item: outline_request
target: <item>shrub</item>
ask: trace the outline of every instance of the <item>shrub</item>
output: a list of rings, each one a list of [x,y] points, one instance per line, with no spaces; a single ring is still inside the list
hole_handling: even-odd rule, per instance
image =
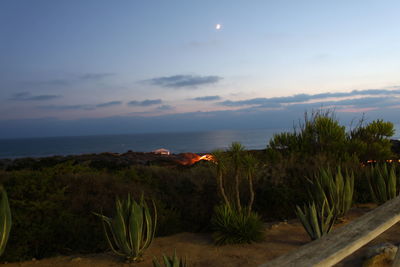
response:
[[[115,196],[124,197],[129,194],[138,200],[142,192],[150,198],[154,199],[159,217],[157,224],[158,235],[164,235],[187,231],[195,232],[209,230],[213,209],[217,201],[214,170],[205,164],[198,164],[192,167],[178,168],[151,166],[132,166],[114,171],[100,170],[72,162],[44,168],[15,170],[9,171],[0,171],[0,182],[6,186],[13,218],[13,228],[2,259],[6,261],[18,261],[35,258],[39,259],[56,255],[95,253],[102,252],[108,248],[107,242],[103,235],[99,234],[103,231],[102,226],[97,217],[93,216],[92,212],[102,210],[105,215],[112,217],[115,211]]]
[[[304,205],[304,208],[302,209],[298,206],[296,206],[297,210],[296,213],[302,224],[304,228],[312,240],[317,239],[330,232],[336,219],[333,208],[330,208],[328,202],[324,201],[321,207],[319,207],[313,202],[307,205]]]
[[[7,194],[3,186],[0,186],[0,239],[0,256],[3,254],[7,243],[12,222],[11,219],[11,213],[9,205],[8,200]]]
[[[389,138],[393,136],[395,132],[393,123],[380,120],[375,120],[368,124],[364,126],[364,121],[365,120],[361,119],[358,125],[348,133],[348,139],[350,140],[348,148],[349,153],[353,153],[357,154],[360,160],[364,162],[368,160],[384,161],[391,158],[393,154],[391,150],[392,145]]]
[[[142,194],[140,202],[138,203],[132,199],[129,194],[125,201],[120,201],[117,197],[116,204],[116,214],[112,219],[100,214],[94,213],[102,219],[105,234],[109,245],[113,252],[126,258],[130,262],[137,262],[142,260],[142,255],[152,242],[154,238],[157,219],[157,213],[154,203],[154,217],[153,219]]]
[[[382,164],[384,165],[371,166],[368,175],[368,182],[370,190],[371,196],[374,202],[378,204],[382,204],[387,201],[391,199],[395,198],[398,193],[397,190],[397,180],[396,173],[394,165],[392,165],[389,171],[387,164]]]
[[[215,244],[219,245],[232,244],[246,243],[259,242],[264,239],[264,227],[262,222],[259,216],[254,212],[248,212],[245,208],[239,211],[232,209],[225,205],[220,205],[215,208],[215,213],[212,219],[212,224],[214,232],[213,236]]]
[[[163,259],[164,265],[166,267],[185,267],[187,266],[186,261],[186,259],[179,258],[176,254],[176,251],[175,251],[173,256],[167,256],[163,255]],[[157,258],[155,257],[153,260],[153,266],[156,267],[161,267],[161,265]]]

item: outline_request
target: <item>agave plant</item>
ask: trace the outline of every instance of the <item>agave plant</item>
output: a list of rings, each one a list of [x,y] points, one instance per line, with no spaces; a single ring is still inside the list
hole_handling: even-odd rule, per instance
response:
[[[396,197],[397,193],[397,181],[396,172],[393,164],[389,170],[386,164],[380,166],[378,165],[374,167],[372,166],[368,173],[368,182],[372,198],[375,203],[381,204],[391,199]]]
[[[325,169],[321,168],[318,174],[315,175],[314,179],[310,181],[312,185],[312,189],[310,193],[311,197],[317,204],[321,209],[321,205],[326,201],[328,202],[329,206],[333,208],[335,215],[339,218],[343,217],[351,207],[352,205],[354,189],[354,175],[351,171],[350,175],[346,170],[344,177],[342,173],[340,166],[337,170],[336,174],[333,173],[330,168]]]
[[[186,259],[179,258],[176,254],[176,251],[175,251],[173,256],[171,257],[163,255],[163,259],[164,265],[166,267],[185,267],[187,266],[186,261]],[[161,267],[161,265],[157,258],[155,257],[154,256],[153,263],[153,267]]]
[[[11,213],[8,200],[7,194],[3,186],[0,186],[0,239],[0,256],[3,254],[7,243],[12,222],[11,219]]]
[[[128,262],[137,262],[142,260],[142,255],[152,242],[154,238],[157,218],[157,214],[155,206],[153,201],[154,213],[153,219],[142,194],[139,204],[129,195],[125,201],[121,201],[117,197],[116,204],[116,212],[114,218],[110,218],[103,215],[95,213],[95,215],[99,216],[102,220],[107,241],[112,251],[118,255],[125,257]]]
[[[303,210],[298,206],[296,206],[296,213],[306,231],[312,240],[315,240],[330,232],[331,231],[336,218],[334,213],[334,209],[329,207],[328,201],[324,201],[320,209],[314,202],[304,206]]]

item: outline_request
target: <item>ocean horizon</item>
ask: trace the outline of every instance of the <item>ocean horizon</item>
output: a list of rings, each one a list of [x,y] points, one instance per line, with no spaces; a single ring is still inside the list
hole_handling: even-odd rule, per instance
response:
[[[8,139],[0,139],[0,158],[8,158],[39,157],[75,155],[84,154],[109,152],[118,153],[123,153],[128,151],[143,152],[150,152],[162,148],[166,149],[173,153],[193,152],[194,153],[208,153],[218,149],[227,149],[232,142],[239,142],[243,144],[246,149],[265,149],[272,136],[285,130],[283,129],[254,129],[250,130],[220,130],[196,132],[178,132],[129,134],[107,135],[73,136],[57,137],[43,137]]]

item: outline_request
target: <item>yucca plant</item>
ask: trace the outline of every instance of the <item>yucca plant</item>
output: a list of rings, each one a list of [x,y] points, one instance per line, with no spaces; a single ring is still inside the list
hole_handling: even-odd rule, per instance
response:
[[[330,232],[334,224],[336,218],[335,216],[334,209],[330,207],[327,201],[324,201],[321,207],[318,207],[314,202],[307,204],[309,205],[304,205],[303,209],[296,205],[296,213],[306,231],[312,240],[315,240]]]
[[[0,195],[1,193],[0,200],[0,256],[3,254],[7,243],[12,222],[11,215],[7,194],[3,186],[0,186]]]
[[[317,206],[321,207],[325,200],[327,201],[330,207],[334,209],[335,215],[339,218],[343,217],[352,206],[354,190],[354,175],[351,171],[350,175],[346,170],[344,177],[343,175],[340,166],[335,174],[330,168],[321,168],[319,172],[314,177],[314,179],[310,180],[312,187],[310,193],[310,197],[315,201]]]
[[[175,251],[173,256],[169,256],[163,255],[163,262],[165,267],[185,267],[187,266],[186,259],[183,259],[177,256]],[[153,262],[153,267],[160,267],[162,266],[156,257],[154,257]]]
[[[264,227],[260,217],[254,212],[250,212],[246,209],[238,210],[230,208],[226,205],[216,206],[214,215],[211,221],[214,232],[213,236],[215,244],[220,245],[230,244],[249,243],[262,241],[264,238]]]
[[[387,201],[396,197],[397,193],[397,180],[395,167],[393,164],[390,168],[390,171],[386,164],[382,164],[384,165],[371,166],[367,176],[371,195],[374,202],[378,204],[382,204]]]
[[[120,256],[123,256],[128,262],[137,262],[142,260],[142,256],[144,252],[150,245],[154,238],[156,228],[157,214],[154,202],[153,201],[154,213],[153,218],[142,194],[139,204],[129,195],[126,200],[122,201],[118,198],[116,200],[116,212],[114,218],[110,218],[103,215],[95,213],[95,215],[99,216],[102,220],[107,241],[113,252]]]

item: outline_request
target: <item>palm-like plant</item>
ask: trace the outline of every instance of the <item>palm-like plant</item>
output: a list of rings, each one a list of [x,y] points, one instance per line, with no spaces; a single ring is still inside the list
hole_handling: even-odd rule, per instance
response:
[[[217,184],[223,201],[223,205],[217,206],[212,219],[212,223],[214,230],[214,240],[216,244],[224,244],[245,243],[256,242],[262,240],[264,228],[261,219],[252,209],[255,196],[253,184],[257,165],[257,160],[245,151],[244,146],[239,143],[233,143],[227,152],[217,151],[213,154],[216,161],[217,171]],[[240,186],[244,180],[247,180],[249,189],[249,200],[242,204]]]
[[[249,184],[249,188],[250,198],[247,208],[249,213],[252,211],[252,207],[254,202],[255,195],[254,188],[254,178],[256,169],[258,164],[257,159],[253,156],[249,154],[246,154],[243,158],[243,166],[244,172]]]
[[[12,222],[11,215],[7,194],[3,186],[0,186],[0,239],[0,256],[3,254],[7,243]]]
[[[226,174],[227,168],[227,161],[225,153],[222,151],[218,150],[213,152],[213,157],[216,161],[217,175],[217,183],[219,190],[220,193],[225,205],[231,208],[231,205],[226,192],[225,190],[224,179],[223,179]]]
[[[150,245],[154,238],[157,218],[157,214],[154,202],[153,201],[154,213],[153,219],[142,194],[139,204],[128,195],[127,199],[125,201],[121,201],[117,197],[116,204],[116,213],[114,218],[110,218],[103,215],[95,213],[95,215],[99,216],[102,220],[107,241],[112,251],[118,255],[125,257],[127,261],[134,262],[142,261],[142,256],[144,252]]]
[[[233,142],[230,147],[229,151],[228,152],[231,158],[234,169],[235,187],[235,195],[236,207],[239,212],[240,212],[242,208],[240,198],[240,177],[243,165],[244,147],[243,145],[237,142]]]

